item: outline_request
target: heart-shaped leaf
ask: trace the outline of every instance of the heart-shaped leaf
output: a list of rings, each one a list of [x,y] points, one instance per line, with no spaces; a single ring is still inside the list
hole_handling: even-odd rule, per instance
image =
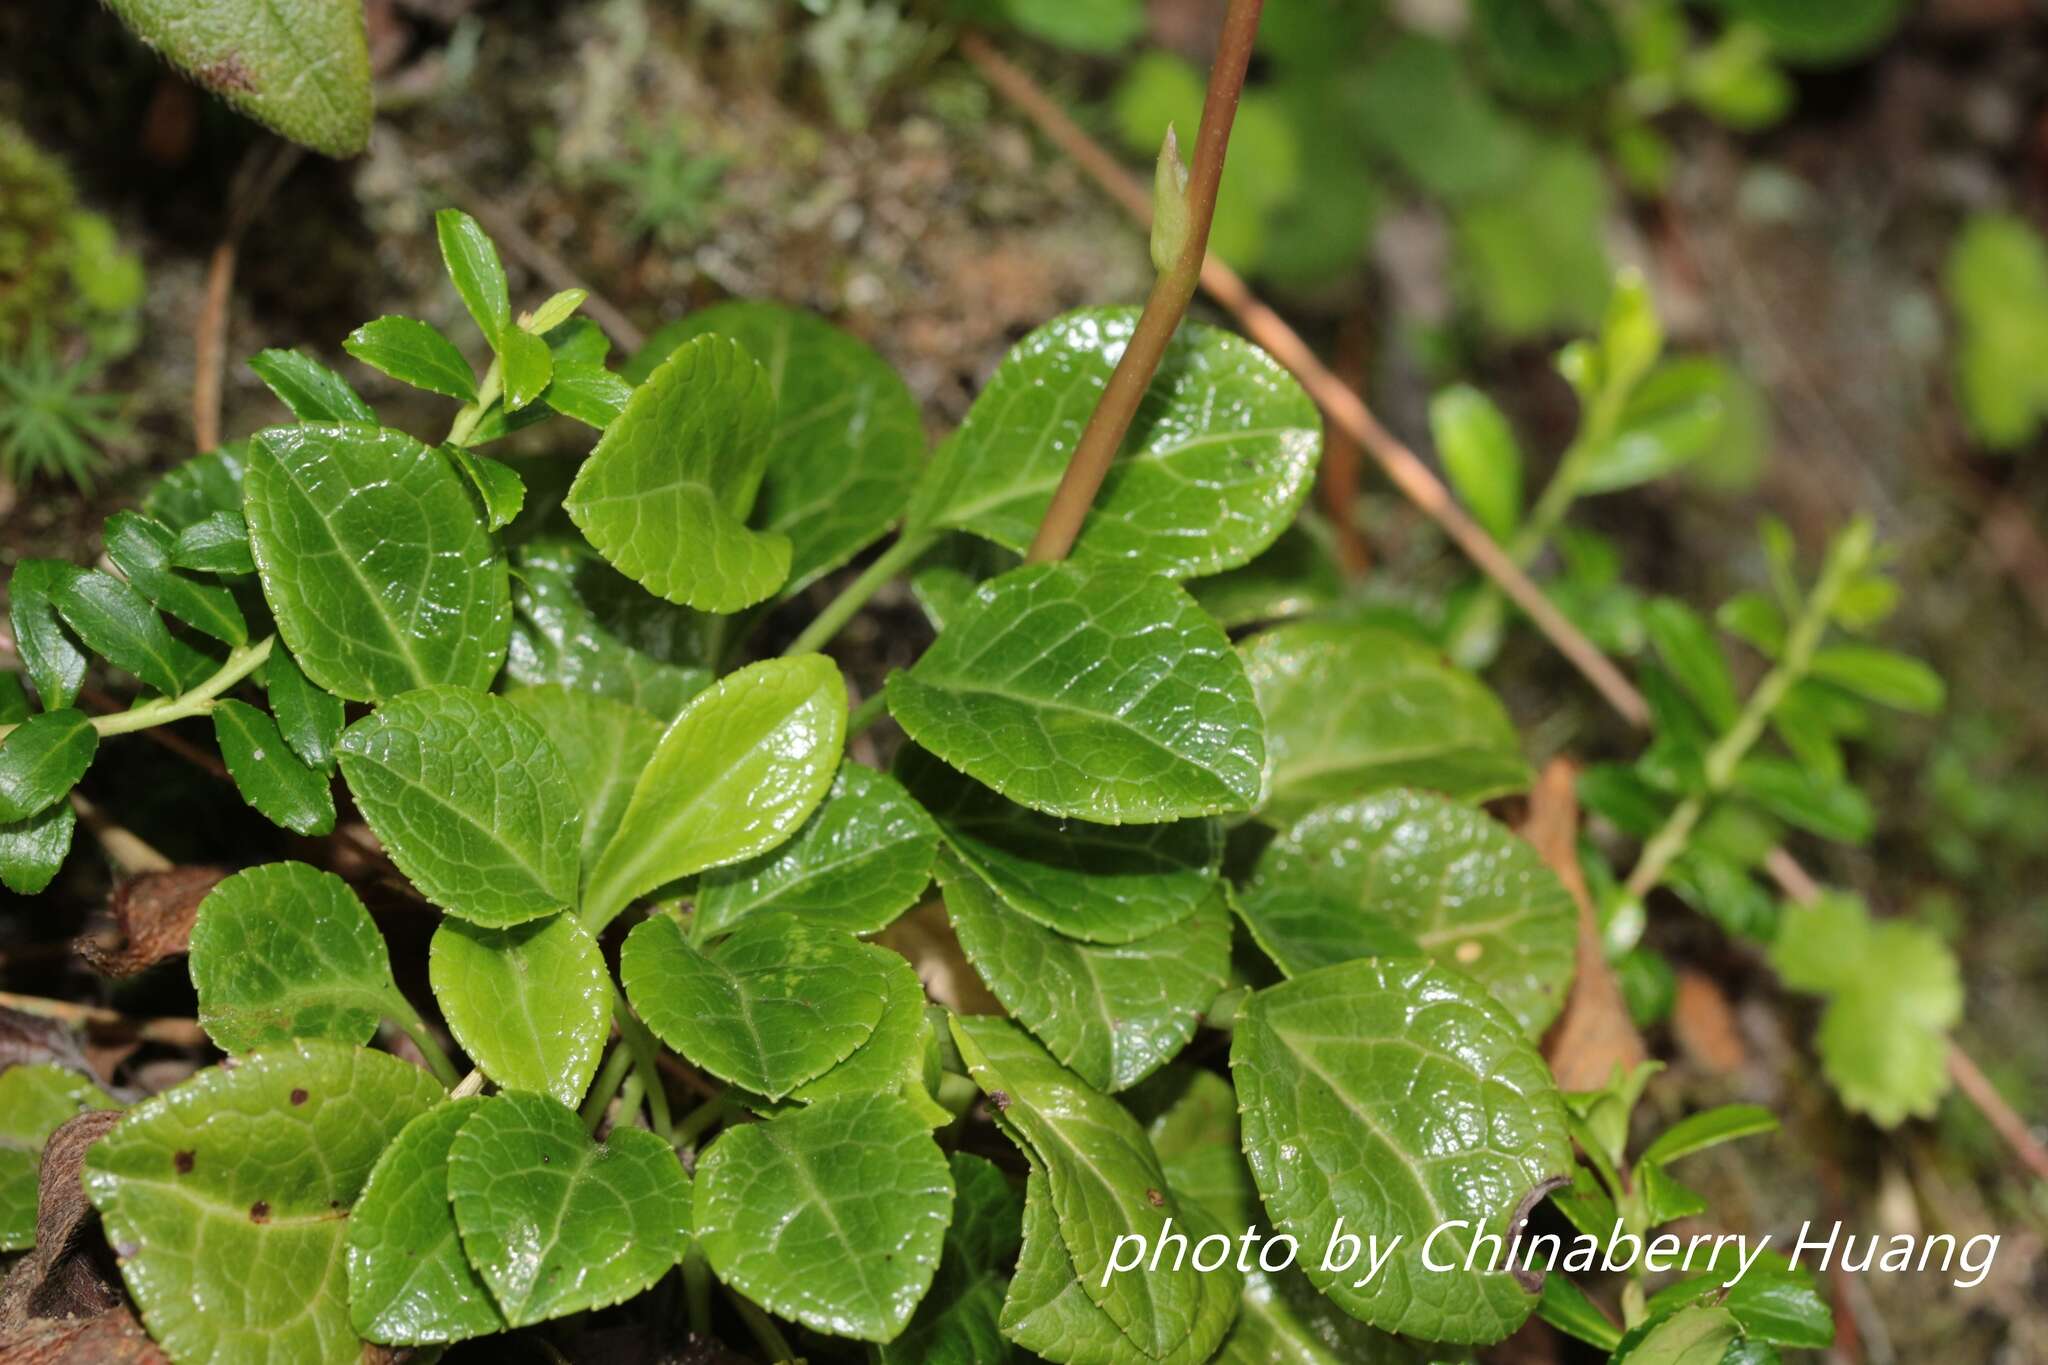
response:
[[[590,877],[584,912],[585,923],[600,928],[636,897],[676,879],[765,852],[792,834],[824,798],[841,760],[847,719],[845,685],[835,664],[814,654],[767,660],[737,670],[694,699],[671,724],[637,783],[619,827]]]
[[[1053,814],[1110,824],[1156,822],[1249,809],[1257,799],[1265,749],[1257,706],[1242,668],[1222,631],[1175,585],[1159,577],[1123,568],[1047,564],[1023,567],[981,585],[970,605],[911,669],[891,675],[887,693],[891,712],[913,739],[949,764],[1019,803]]]
[[[1248,641],[1240,651],[1266,721],[1266,782],[1261,818],[1285,826],[1314,808],[1404,785],[1438,791],[1457,800],[1480,801],[1525,788],[1530,777],[1515,730],[1498,701],[1480,680],[1445,663],[1434,649],[1394,630],[1335,623],[1305,623],[1281,627]]]
[[[1124,944],[1100,945],[1069,938],[1035,922],[1010,907],[976,874],[951,858],[941,861],[940,882],[961,947],[981,977],[1017,1020],[1032,1030],[1058,1059],[1097,1089],[1123,1091],[1166,1063],[1191,1039],[1202,1013],[1224,987],[1229,963],[1230,926],[1220,887],[1213,888],[1207,906],[1168,928]]]
[[[121,1270],[150,1334],[172,1359],[221,1362],[225,1365],[285,1359],[331,1365],[356,1365],[364,1346],[351,1326],[344,1247],[349,1225],[346,1218],[378,1157],[409,1123],[445,1097],[428,1073],[383,1053],[327,1042],[304,1040],[251,1054],[233,1066],[211,1068],[134,1109],[86,1154],[83,1182],[121,1259]]]
[[[490,1079],[505,1089],[543,1092],[572,1107],[580,1102],[594,1074],[609,1033],[614,989],[596,940],[572,916],[558,915],[497,930],[449,918],[434,933],[429,960],[431,986],[455,1039]]]
[[[56,1065],[19,1063],[0,1071],[0,1252],[24,1251],[36,1243],[40,1158],[49,1135],[74,1115],[86,1110],[117,1107],[100,1088],[76,1072]]]
[[[543,730],[562,757],[578,797],[582,813],[579,844],[582,879],[585,883],[616,831],[638,779],[651,760],[663,733],[663,723],[637,707],[593,693],[557,686],[525,687],[508,693],[506,698],[526,712]]]
[[[582,466],[563,506],[588,539],[620,572],[671,602],[715,612],[733,612],[769,597],[787,580],[792,559],[788,535],[756,531],[746,525],[766,464],[775,412],[768,375],[738,343],[704,335],[679,348],[641,384]]]
[[[673,917],[656,914],[632,929],[621,952],[620,973],[630,1002],[658,1037],[703,1069],[772,1101],[848,1059],[875,1032],[891,990],[878,952],[841,932],[814,928],[788,913],[751,916],[729,937],[705,952],[690,945]]]
[[[1273,1225],[1305,1248],[1329,1248],[1340,1218],[1350,1234],[1376,1238],[1388,1262],[1377,1275],[1327,1268],[1320,1254],[1302,1257],[1309,1278],[1344,1311],[1379,1328],[1437,1340],[1482,1343],[1502,1339],[1520,1325],[1537,1302],[1508,1270],[1442,1274],[1423,1265],[1425,1243],[1435,1233],[1432,1259],[1462,1265],[1476,1235],[1512,1236],[1511,1223],[1531,1195],[1572,1168],[1563,1107],[1545,1062],[1510,1014],[1473,981],[1421,959],[1377,958],[1330,966],[1254,994],[1238,1013],[1230,1064],[1242,1108],[1244,1148]]]
[[[448,1158],[457,1131],[489,1102],[478,1096],[443,1102],[411,1121],[378,1159],[349,1218],[347,1244],[348,1289],[351,1323],[364,1340],[393,1345],[422,1345],[452,1342],[503,1330],[505,1324],[487,1288],[464,1254],[448,1190]]]
[[[251,445],[244,504],[254,559],[280,633],[310,680],[339,697],[373,703],[409,690],[443,683],[478,689],[488,686],[504,659],[510,616],[506,567],[459,475],[439,453],[402,432],[362,426],[303,425],[260,432]]]
[[[273,716],[253,706],[227,698],[215,704],[213,717],[216,739],[229,772],[247,803],[275,824],[305,836],[321,836],[333,831],[336,815],[328,774],[309,766],[290,748]]]
[[[510,1091],[487,1101],[454,1135],[447,1164],[447,1185],[464,1249],[510,1325],[516,1327],[618,1303],[648,1288],[676,1263],[690,1234],[691,1183],[665,1140],[642,1128],[615,1127],[603,1145],[591,1140],[572,1110],[545,1096]]]
[[[68,707],[32,716],[11,726],[0,740],[0,823],[23,822],[61,801],[88,769],[97,750],[99,736],[88,715]]]
[[[516,615],[505,670],[513,681],[534,686],[557,684],[633,705],[665,722],[714,680],[708,628],[718,620],[652,597],[595,556],[565,540],[540,540],[521,547],[515,554],[514,606]]]
[[[916,901],[928,885],[939,835],[931,820],[895,779],[855,763],[845,763],[823,802],[792,838],[775,850],[744,862],[707,872],[699,881],[692,931],[700,939],[726,931],[747,915],[768,910],[787,910],[801,915],[810,923],[854,933],[879,932]]]
[[[877,1365],[932,1365],[936,1362],[956,1362],[960,1365],[1002,1365],[1013,1356],[997,1325],[1003,1299],[1021,1242],[1022,1195],[993,1163],[968,1153],[955,1151],[948,1159],[955,1188],[954,1206],[936,1275],[906,1329],[891,1342],[876,1347]]]
[[[485,925],[505,926],[571,906],[577,895],[579,865],[577,800],[567,767],[545,732],[525,711],[500,697],[451,686],[404,693],[347,729],[340,743],[340,765],[360,808],[392,859],[429,900],[453,913]]]
[[[1533,1037],[1540,1034],[1561,1008],[1574,971],[1577,916],[1570,894],[1533,848],[1479,810],[1425,792],[1393,791],[1309,814],[1268,846],[1240,900],[1242,915],[1260,946],[1289,977],[1361,957],[1400,953],[1401,945],[1482,981]]]
[[[899,1098],[885,1094],[841,1096],[762,1123],[731,1127],[703,1154],[694,1193],[697,1237],[718,1277],[770,1310],[821,1332],[875,1342],[891,1341],[904,1329],[935,1275],[955,1194],[950,1169],[924,1120]]]

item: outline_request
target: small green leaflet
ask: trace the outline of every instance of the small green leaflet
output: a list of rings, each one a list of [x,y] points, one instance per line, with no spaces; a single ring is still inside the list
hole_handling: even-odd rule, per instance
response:
[[[1177,578],[1212,573],[1245,564],[1277,538],[1305,498],[1320,451],[1322,422],[1313,403],[1279,364],[1242,339],[1203,324],[1187,323],[1176,332],[1071,552],[1077,563],[1116,563]],[[1138,309],[1120,308],[1072,312],[1038,329],[1013,348],[977,400],[957,434],[941,448],[914,503],[910,521],[921,530],[966,529],[1020,552],[1028,547],[1110,374],[1137,326]]]
[[[492,1081],[504,1089],[542,1092],[571,1107],[579,1104],[594,1074],[610,1030],[614,989],[596,940],[572,916],[558,915],[499,930],[452,919],[444,920],[432,939],[428,969],[434,995],[458,1043]]]
[[[515,413],[531,405],[547,387],[552,376],[552,353],[543,338],[520,328],[506,328],[499,340],[504,392],[503,400],[506,413]]]
[[[228,576],[254,575],[255,567],[250,551],[246,522],[239,510],[214,512],[179,531],[169,560],[174,568]]]
[[[40,1155],[50,1134],[73,1116],[89,1109],[115,1108],[115,1103],[87,1078],[57,1065],[18,1063],[0,1071],[0,1252],[26,1251],[36,1243]]]
[[[238,439],[176,465],[153,485],[143,499],[143,511],[181,533],[216,513],[231,512],[239,517],[243,500],[242,488],[249,442]]]
[[[602,1145],[586,1134],[574,1111],[543,1095],[510,1091],[490,1099],[456,1131],[447,1162],[447,1188],[465,1251],[510,1326],[518,1327],[624,1301],[648,1288],[675,1264],[689,1236],[691,1187],[675,1154],[660,1137],[642,1128],[615,1127]]]
[[[384,316],[358,327],[342,344],[347,352],[361,362],[407,384],[467,403],[477,397],[474,372],[452,342],[430,323],[403,316]]]
[[[1663,663],[1718,734],[1733,726],[1740,708],[1734,682],[1719,644],[1707,622],[1683,602],[1666,596],[1650,600],[1644,608],[1644,621],[1650,640]]]
[[[400,870],[436,905],[479,924],[503,926],[538,917],[574,904],[578,885],[578,806],[567,767],[546,734],[527,712],[498,696],[451,687],[406,692],[348,728],[340,743],[340,765],[362,812]]]
[[[1261,817],[1284,826],[1315,808],[1398,786],[1421,787],[1460,800],[1481,801],[1525,788],[1530,776],[1516,732],[1497,699],[1478,679],[1443,662],[1434,649],[1394,630],[1330,623],[1284,625],[1239,647],[1266,724],[1266,790]]]
[[[774,402],[767,373],[735,342],[707,335],[682,346],[641,385],[580,468],[564,505],[576,525],[611,564],[661,598],[707,611],[731,613],[775,594],[788,578],[792,551],[788,535],[751,530],[746,522],[762,478],[772,433]]]
[[[908,1326],[891,1342],[877,1348],[878,1365],[1004,1365],[1012,1354],[997,1325],[1002,1302],[1021,1242],[1023,1198],[991,1162],[963,1151],[948,1157],[956,1198],[938,1269]]]
[[[699,881],[691,932],[698,941],[730,929],[749,914],[770,910],[794,911],[811,924],[857,933],[878,932],[917,901],[929,883],[939,835],[931,819],[895,779],[855,763],[843,763],[827,797],[795,835],[779,847],[748,861],[706,872]]]
[[[845,685],[834,662],[814,654],[766,660],[732,672],[692,701],[671,724],[637,783],[618,829],[590,877],[583,914],[594,929],[608,922],[633,899],[675,879],[767,851],[796,830],[824,798],[841,760],[847,719]]]
[[[831,1335],[888,1343],[904,1330],[937,1270],[954,1199],[952,1172],[923,1119],[895,1095],[873,1094],[837,1097],[762,1123],[732,1126],[703,1154],[695,1187],[696,1235],[718,1277],[775,1313]]]
[[[505,670],[514,682],[535,686],[554,684],[628,703],[666,722],[714,679],[709,654],[711,626],[720,620],[653,598],[586,550],[566,540],[540,540],[522,547],[514,553],[514,605],[516,616]]]
[[[166,696],[177,695],[201,682],[215,670],[214,662],[170,632],[158,612],[134,586],[100,570],[82,570],[65,577],[56,586],[52,597],[63,619],[85,646]]]
[[[150,1333],[172,1359],[234,1362],[284,1359],[321,1365],[357,1365],[364,1347],[351,1325],[344,1246],[350,1220],[335,1215],[353,1206],[377,1158],[410,1122],[445,1097],[428,1073],[381,1052],[305,1040],[251,1054],[232,1067],[213,1067],[137,1107],[87,1153],[83,1181],[113,1244],[122,1248],[121,1270]]]
[[[889,709],[912,739],[948,763],[1020,804],[1051,814],[1110,824],[1144,823],[1247,810],[1256,801],[1265,749],[1258,710],[1243,668],[1222,632],[1176,584],[1126,568],[1087,568],[1065,563],[1027,566],[981,585],[971,604],[911,669],[890,675]]]
[[[328,774],[305,763],[287,743],[276,721],[268,714],[241,701],[225,700],[215,703],[213,717],[216,739],[231,777],[246,801],[273,823],[304,836],[321,836],[332,832],[337,818]]]
[[[189,970],[199,1002],[199,1021],[216,1044],[230,1052],[243,1052],[295,1038],[319,1038],[352,1045],[369,1041],[383,1018],[411,1019],[412,1012],[393,983],[387,948],[361,901],[341,878],[300,863],[286,862],[249,868],[220,882],[201,903],[191,934]]]
[[[349,1305],[353,1327],[367,1341],[398,1345],[449,1343],[503,1330],[506,1322],[463,1251],[448,1190],[448,1158],[457,1131],[491,1100],[470,1097],[441,1103],[411,1121],[379,1157],[348,1220],[347,1255]]]
[[[458,474],[439,453],[399,431],[359,427],[304,425],[261,432],[252,443],[244,503],[253,555],[280,633],[310,680],[346,700],[375,702],[414,688],[443,683],[478,689],[488,685],[503,662],[511,618],[506,568]]]
[[[18,563],[9,581],[10,617],[16,644],[25,669],[45,710],[59,710],[72,706],[82,682],[89,659],[57,615],[55,596],[64,584],[83,571],[66,562],[46,559],[24,559]]]
[[[275,644],[263,665],[262,676],[271,710],[286,743],[309,766],[331,774],[338,757],[338,746],[345,720],[343,701],[311,683],[282,644]]]
[[[1483,982],[1531,1036],[1539,1036],[1563,1006],[1575,965],[1577,913],[1569,893],[1532,846],[1477,809],[1429,793],[1397,790],[1311,813],[1268,845],[1239,901],[1243,917],[1263,951],[1290,977],[1360,957],[1421,954]]]
[[[527,713],[547,736],[562,758],[582,809],[579,841],[582,878],[586,882],[604,848],[610,843],[624,814],[635,784],[652,759],[665,729],[659,720],[636,707],[596,694],[557,686],[524,687],[507,693],[507,699]]]
[[[99,736],[84,712],[69,708],[37,714],[11,727],[0,741],[0,825],[29,820],[64,798],[87,771],[96,752]]]
[[[524,503],[526,492],[525,483],[512,468],[498,460],[476,454],[460,446],[449,445],[441,447],[474,489],[484,511],[487,530],[500,530],[517,518]]]
[[[620,977],[636,1011],[661,1040],[710,1073],[773,1101],[843,1062],[874,1034],[891,991],[884,962],[877,951],[840,932],[813,928],[791,914],[760,914],[743,921],[734,933],[705,952],[690,945],[673,917],[656,914],[632,929],[621,952]]]
[[[0,883],[19,895],[39,895],[54,879],[70,849],[76,824],[76,815],[69,802],[61,802],[24,821],[0,823]]]
[[[317,361],[297,351],[267,349],[248,360],[250,367],[301,422],[377,424],[376,414],[341,377]]]
[[[192,578],[172,566],[179,536],[168,527],[136,512],[119,512],[108,518],[103,532],[107,555],[132,585],[161,610],[231,647],[245,645],[249,638],[246,620],[232,593],[222,586]]]
[[[436,213],[436,230],[445,267],[468,311],[495,352],[500,349],[503,336],[512,322],[506,275],[493,242],[472,217],[458,209],[445,207]]]
[[[1513,537],[1522,517],[1523,457],[1510,427],[1497,406],[1483,392],[1462,383],[1439,391],[1431,400],[1429,411],[1430,429],[1450,481],[1488,534],[1504,545]]]
[[[1230,1066],[1242,1108],[1244,1149],[1273,1225],[1306,1248],[1328,1248],[1340,1217],[1347,1232],[1377,1238],[1390,1263],[1376,1276],[1325,1268],[1320,1256],[1302,1257],[1309,1278],[1344,1311],[1384,1330],[1447,1341],[1489,1343],[1510,1334],[1533,1311],[1535,1300],[1508,1271],[1436,1274],[1420,1263],[1425,1238],[1454,1219],[1469,1226],[1437,1236],[1434,1258],[1462,1263],[1474,1235],[1512,1233],[1508,1225],[1529,1197],[1572,1169],[1563,1108],[1546,1065],[1513,1018],[1474,982],[1422,959],[1376,958],[1330,966],[1253,994],[1237,1015]],[[1409,1102],[1414,1094],[1430,1095],[1428,1105]]]

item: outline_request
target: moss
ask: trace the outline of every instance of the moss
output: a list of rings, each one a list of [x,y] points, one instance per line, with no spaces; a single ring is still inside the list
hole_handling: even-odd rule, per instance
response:
[[[40,150],[20,127],[0,119],[0,354],[20,351],[34,324],[58,332],[84,331],[101,354],[117,354],[133,347],[136,315],[145,284],[139,260],[121,249],[113,225],[103,216],[80,207],[70,177],[60,162]]]

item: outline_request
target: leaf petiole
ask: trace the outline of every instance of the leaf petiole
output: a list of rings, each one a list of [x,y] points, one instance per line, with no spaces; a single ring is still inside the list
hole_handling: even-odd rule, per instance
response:
[[[459,411],[445,440],[446,444],[467,447],[483,417],[502,395],[503,387],[502,362],[494,356],[473,402],[464,405]]]
[[[587,1130],[594,1135],[632,1062],[632,1053],[623,1040],[609,1053],[586,1098],[579,1115]]]
[[[199,685],[175,697],[157,698],[121,712],[93,717],[91,724],[101,737],[135,732],[161,725],[210,713],[221,696],[260,667],[272,652],[275,636],[267,636],[260,640],[232,650],[215,673]],[[16,726],[0,724],[0,739],[4,739]]]
[[[813,619],[784,652],[785,656],[816,652],[829,642],[881,587],[912,564],[932,546],[936,538],[928,533],[912,533],[906,530],[897,541],[881,554]]]

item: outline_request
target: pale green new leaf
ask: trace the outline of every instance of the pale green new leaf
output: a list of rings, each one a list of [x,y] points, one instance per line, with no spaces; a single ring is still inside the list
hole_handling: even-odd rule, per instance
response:
[[[527,713],[547,736],[562,758],[581,808],[580,865],[585,883],[623,818],[633,788],[651,760],[663,733],[663,724],[648,712],[598,694],[559,686],[522,687],[507,694],[507,699]]]
[[[75,1115],[86,1110],[117,1107],[100,1088],[76,1072],[56,1065],[19,1063],[0,1071],[0,1253],[27,1250],[35,1244],[39,1193],[39,1169],[42,1150],[51,1133]]]
[[[1503,414],[1490,398],[1472,386],[1460,384],[1442,390],[1432,398],[1429,411],[1431,431],[1450,481],[1489,535],[1504,545],[1512,538],[1522,518],[1523,461],[1521,451]]]
[[[1003,1298],[1021,1242],[1022,1195],[992,1162],[965,1152],[953,1152],[949,1158],[956,1199],[937,1271],[908,1326],[894,1341],[876,1348],[877,1365],[1007,1365],[1014,1353],[998,1327]]]
[[[309,766],[291,748],[271,715],[237,700],[224,700],[216,703],[213,713],[215,735],[223,759],[240,793],[253,808],[277,825],[304,836],[321,836],[333,832],[336,814],[329,778],[323,770]]]
[[[452,919],[444,920],[432,939],[428,966],[433,993],[457,1042],[489,1079],[504,1089],[542,1092],[572,1107],[579,1104],[594,1074],[610,1030],[614,989],[597,941],[570,915],[557,915],[499,930]]]

